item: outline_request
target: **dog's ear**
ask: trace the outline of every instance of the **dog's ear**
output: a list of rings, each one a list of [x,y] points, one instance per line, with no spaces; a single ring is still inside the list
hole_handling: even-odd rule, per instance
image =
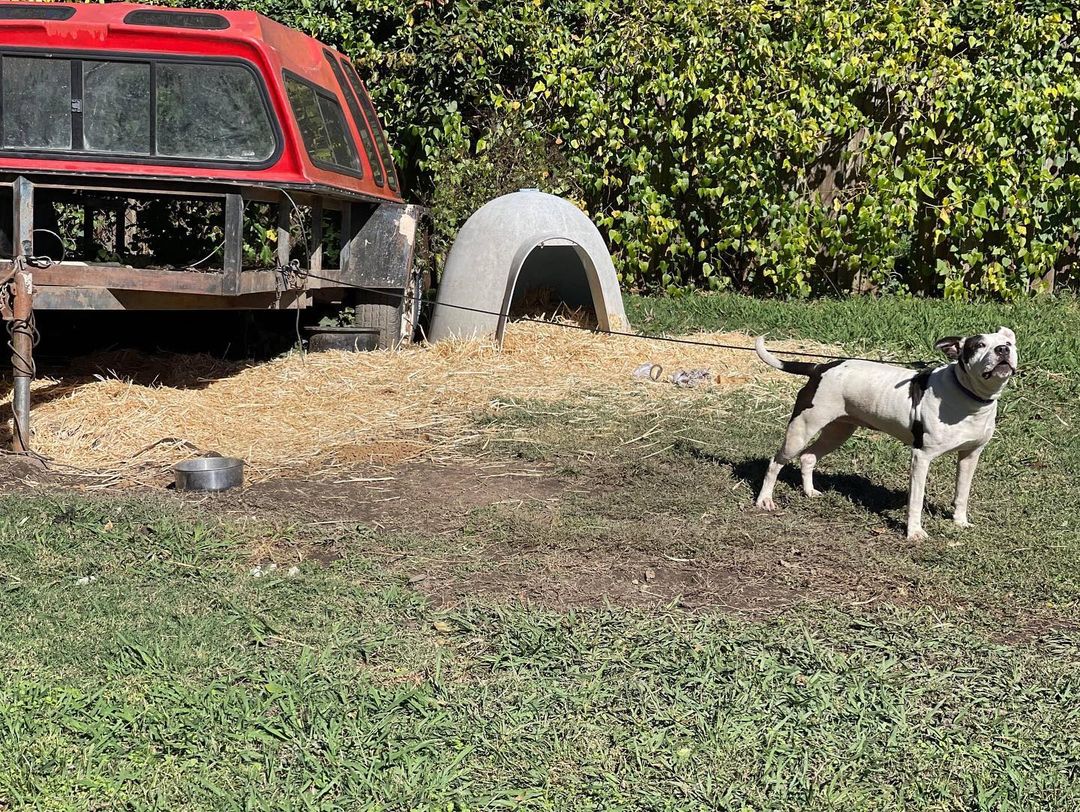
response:
[[[1011,329],[1007,327],[1002,326],[998,330],[999,334],[1003,335],[1006,339],[1015,343],[1016,337],[1014,333]]]
[[[964,337],[954,336],[950,336],[942,338],[935,342],[935,348],[942,352],[951,360],[955,360],[959,357],[964,340]]]

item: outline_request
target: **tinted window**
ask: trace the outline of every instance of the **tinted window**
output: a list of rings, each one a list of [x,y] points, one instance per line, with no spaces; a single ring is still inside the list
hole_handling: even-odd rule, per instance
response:
[[[151,106],[150,102],[151,68],[150,63],[85,61],[82,63],[83,75],[83,108],[84,148],[89,151],[97,152],[131,154],[149,154],[151,150]]]
[[[209,30],[223,30],[229,28],[229,22],[224,16],[210,13],[150,10],[139,10],[128,13],[124,18],[124,23],[132,25],[139,25]]]
[[[333,163],[356,170],[360,169],[358,157],[345,121],[343,111],[337,102],[318,93],[320,109],[333,154]]]
[[[324,50],[324,56],[331,67],[342,93],[345,98],[354,122],[371,169],[374,182],[380,187],[384,185],[384,176],[380,160],[372,137],[356,96],[351,87],[341,66],[338,61],[330,51]]]
[[[23,58],[7,57],[3,59],[2,72],[3,145],[7,147],[49,149],[70,149],[72,136],[71,127],[71,62],[63,59]]]
[[[8,5],[0,6],[0,20],[11,20],[26,19],[60,21],[70,19],[76,11],[73,7],[39,3],[22,5]]]
[[[243,67],[232,65],[160,63],[157,67],[157,153],[162,156],[257,162],[270,158],[275,148],[274,134],[255,75]]]
[[[287,76],[285,80],[286,88],[295,117],[310,158],[316,164],[330,165],[357,173],[360,168],[358,156],[346,126],[343,111],[336,101],[308,84]]]
[[[363,108],[364,112],[373,132],[386,173],[390,188],[397,191],[398,185],[391,151],[387,142],[376,111],[357,73],[351,64],[347,64],[346,67],[350,80]]]

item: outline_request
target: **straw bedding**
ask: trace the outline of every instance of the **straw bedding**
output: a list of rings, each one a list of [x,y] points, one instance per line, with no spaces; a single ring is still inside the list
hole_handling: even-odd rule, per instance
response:
[[[571,400],[585,391],[617,398],[634,388],[648,394],[626,400],[636,402],[695,396],[665,380],[678,369],[710,368],[712,375],[706,387],[738,387],[774,374],[751,353],[644,341],[534,323],[515,323],[509,327],[502,351],[488,341],[452,342],[391,352],[294,354],[255,366],[231,364],[205,356],[156,357],[127,353],[88,358],[89,365],[58,380],[36,380],[32,422],[34,447],[60,470],[79,471],[101,484],[163,484],[172,463],[212,451],[245,459],[249,481],[357,466],[389,466],[408,459],[447,457],[475,438],[475,418],[507,402],[550,402]],[[665,378],[657,384],[634,379],[632,372],[645,361],[663,365]],[[740,334],[712,333],[694,338],[750,346],[750,338]]]

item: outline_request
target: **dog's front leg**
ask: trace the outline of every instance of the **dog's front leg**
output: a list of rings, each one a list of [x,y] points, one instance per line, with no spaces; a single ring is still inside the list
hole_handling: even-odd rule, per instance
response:
[[[928,537],[921,524],[922,513],[924,502],[925,487],[932,456],[923,449],[912,449],[908,508],[907,519],[907,538],[912,541],[919,541],[924,540]]]
[[[954,522],[961,527],[970,527],[967,515],[968,501],[974,473],[984,446],[980,446],[974,449],[959,452],[957,467],[956,492],[954,504]]]

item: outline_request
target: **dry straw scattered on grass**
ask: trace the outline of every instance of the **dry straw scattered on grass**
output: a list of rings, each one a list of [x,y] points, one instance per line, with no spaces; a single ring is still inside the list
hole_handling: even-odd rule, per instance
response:
[[[74,371],[63,380],[37,380],[32,421],[34,450],[54,461],[59,471],[70,465],[98,475],[104,483],[162,483],[173,463],[209,451],[246,459],[249,481],[361,464],[388,465],[408,459],[447,457],[470,438],[467,428],[475,417],[507,400],[553,402],[600,390],[615,399],[632,387],[648,391],[643,400],[656,406],[656,399],[689,397],[688,391],[667,383],[667,376],[680,369],[709,368],[712,372],[711,387],[738,387],[774,373],[749,352],[644,341],[534,323],[511,324],[502,350],[489,341],[448,342],[429,347],[410,347],[394,352],[293,354],[255,366],[231,364],[205,356],[154,357],[131,353],[87,359],[100,372]],[[665,377],[658,384],[635,381],[631,372],[646,361],[663,365]],[[750,346],[750,338],[738,333],[709,333],[694,338]]]

